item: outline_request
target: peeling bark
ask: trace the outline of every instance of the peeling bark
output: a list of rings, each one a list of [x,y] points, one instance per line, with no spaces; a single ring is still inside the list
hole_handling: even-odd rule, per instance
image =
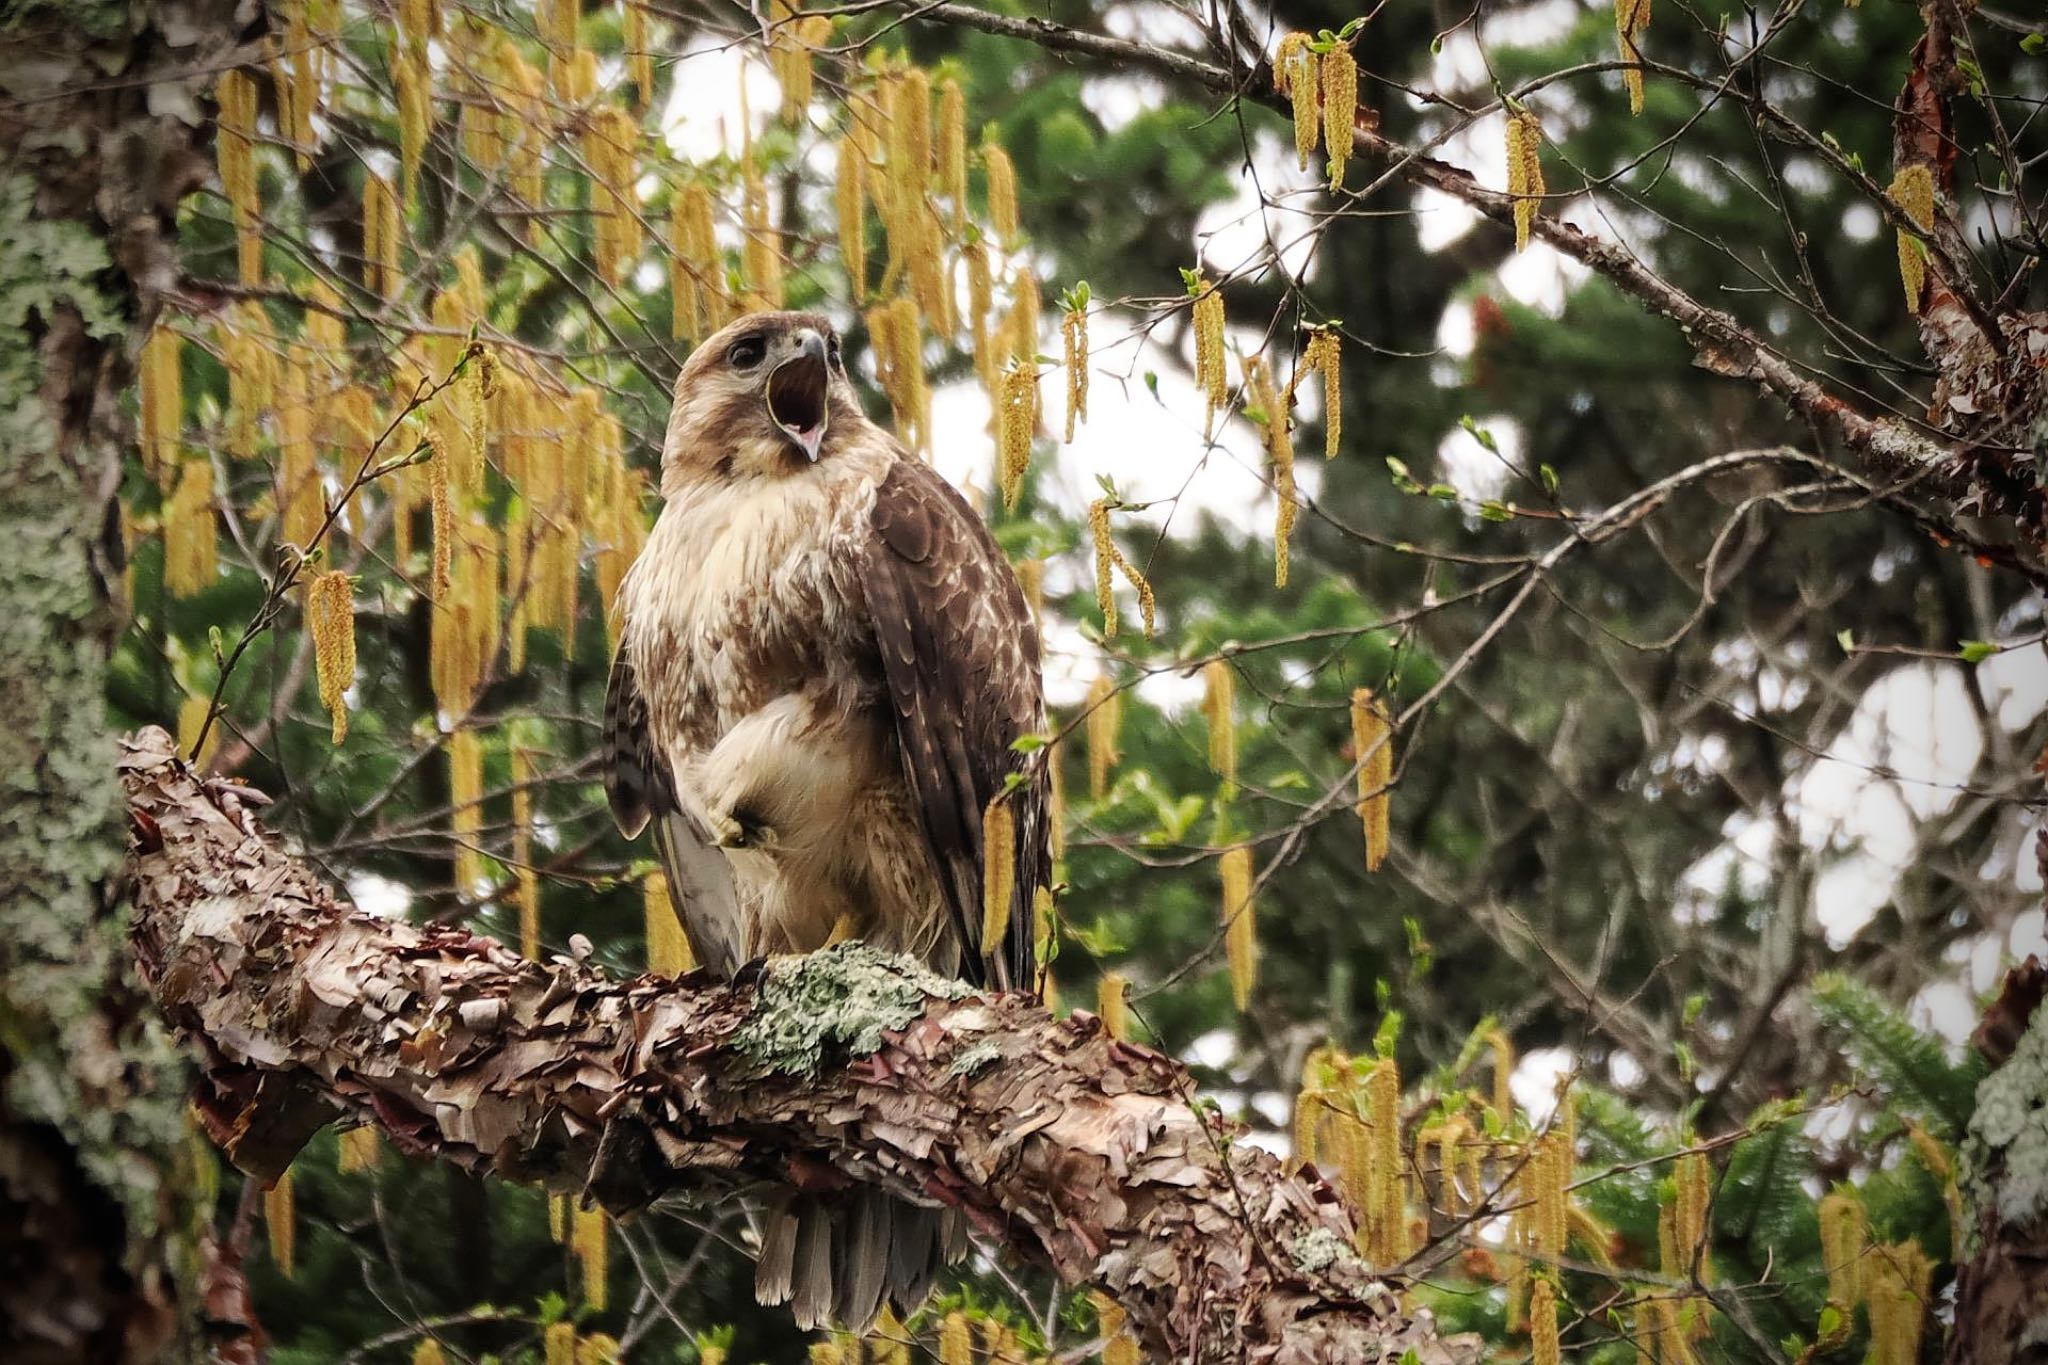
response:
[[[120,565],[110,503],[132,427],[124,409],[135,350],[173,279],[176,204],[208,175],[211,130],[199,102],[256,7],[196,1],[153,4],[27,0],[7,6],[0,60],[0,438],[0,854],[0,1358],[14,1364],[150,1361],[179,1335],[196,1297],[178,1160],[184,1144],[182,1065],[127,971],[113,880],[121,859],[120,797],[102,705]]]
[[[376,1123],[399,1148],[478,1172],[578,1192],[625,1217],[659,1199],[720,1197],[763,1181],[823,1190],[866,1182],[930,1205],[962,1209],[986,1240],[1116,1296],[1151,1350],[1173,1361],[1371,1362],[1476,1360],[1474,1338],[1438,1338],[1428,1313],[1405,1313],[1392,1286],[1351,1254],[1354,1227],[1325,1181],[1296,1176],[1193,1098],[1186,1070],[1161,1054],[1112,1039],[1091,1015],[1058,1020],[1024,996],[977,997],[910,964],[851,944],[749,970],[730,985],[704,976],[615,982],[566,957],[544,966],[458,928],[408,926],[350,909],[260,827],[248,792],[193,777],[160,729],[132,738],[122,763],[134,835],[136,957],[163,1010],[203,1051],[202,1113],[235,1164],[261,1178],[279,1173],[314,1130],[334,1119]]]

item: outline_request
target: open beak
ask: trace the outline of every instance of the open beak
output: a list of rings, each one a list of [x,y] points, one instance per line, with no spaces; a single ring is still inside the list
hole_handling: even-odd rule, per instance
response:
[[[776,367],[767,380],[766,397],[771,419],[815,463],[827,427],[829,370],[825,341],[815,331],[804,331],[799,354]]]

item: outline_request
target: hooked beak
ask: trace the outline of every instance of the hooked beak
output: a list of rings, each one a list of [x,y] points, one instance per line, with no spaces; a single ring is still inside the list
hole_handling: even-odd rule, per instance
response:
[[[825,341],[816,331],[806,330],[800,335],[800,353],[776,367],[767,380],[766,399],[772,421],[801,449],[809,460],[815,463],[827,428],[829,371]]]

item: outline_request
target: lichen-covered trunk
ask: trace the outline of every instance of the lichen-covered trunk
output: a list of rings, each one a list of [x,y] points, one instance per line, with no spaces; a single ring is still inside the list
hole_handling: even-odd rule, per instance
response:
[[[458,928],[417,928],[348,909],[304,866],[280,851],[250,812],[259,799],[227,784],[205,785],[175,760],[167,735],[150,729],[131,742],[124,764],[135,830],[136,956],[163,1009],[206,1054],[199,1107],[211,1132],[243,1170],[274,1176],[318,1127],[339,1117],[377,1124],[403,1151],[582,1194],[623,1215],[669,1195],[716,1196],[763,1182],[824,1191],[869,1184],[929,1206],[960,1209],[983,1238],[1117,1297],[1157,1358],[1200,1365],[1256,1360],[1281,1365],[1445,1365],[1477,1359],[1475,1340],[1442,1338],[1352,1251],[1354,1228],[1330,1187],[1312,1174],[1296,1176],[1195,1099],[1186,1070],[1160,1054],[1113,1039],[1091,1015],[1058,1020],[1025,996],[981,999],[902,960],[846,944],[721,983],[705,976],[615,982],[564,958],[546,966]]]
[[[28,3],[9,6],[0,49],[0,175],[0,1269],[0,1359],[15,1365],[148,1361],[184,1335],[190,1233],[177,1198],[185,1087],[182,1063],[150,1019],[127,965],[114,885],[123,849],[115,746],[100,699],[118,610],[119,544],[107,520],[129,423],[124,413],[134,350],[176,273],[170,242],[176,201],[205,177],[208,130],[199,101],[254,10],[216,4]]]
[[[2048,1359],[2048,1011],[2041,1008],[2048,991],[2048,967],[2033,958],[2011,972],[1977,1032],[1974,1045],[1994,1068],[1979,1086],[1976,1105],[1962,1148],[1961,1186],[1970,1204],[1966,1255],[1957,1272],[1954,1327],[1944,1359],[1948,1365],[2023,1365]]]

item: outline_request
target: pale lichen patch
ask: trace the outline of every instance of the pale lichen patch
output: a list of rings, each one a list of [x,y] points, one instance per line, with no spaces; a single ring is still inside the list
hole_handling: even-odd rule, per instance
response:
[[[1000,1051],[993,1042],[985,1041],[962,1050],[949,1067],[949,1075],[953,1077],[970,1077],[1000,1059]]]
[[[2027,1031],[2010,1057],[1979,1084],[1976,1107],[1962,1149],[1965,1183],[1979,1187],[1970,1192],[1979,1203],[1992,1200],[2004,1225],[2024,1226],[2048,1211],[2048,1010],[2036,1010]]]
[[[839,1045],[856,1057],[879,1050],[884,1032],[901,1029],[922,1013],[929,998],[957,999],[969,993],[966,984],[941,978],[909,957],[884,953],[857,942],[844,942],[801,957],[773,962],[766,969],[750,1017],[734,1036],[734,1047],[765,1071],[814,1075],[828,1045]]]

